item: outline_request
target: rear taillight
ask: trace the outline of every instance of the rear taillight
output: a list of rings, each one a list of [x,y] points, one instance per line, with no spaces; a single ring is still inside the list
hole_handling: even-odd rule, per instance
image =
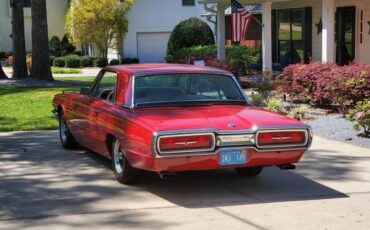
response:
[[[306,130],[300,130],[298,131],[295,130],[291,131],[262,131],[257,134],[257,143],[258,147],[269,147],[276,146],[280,147],[289,146],[305,146],[307,143],[308,139],[308,135]]]
[[[178,135],[164,136],[158,138],[158,142],[157,146],[159,153],[172,153],[189,152],[210,151],[214,149],[215,145],[215,139],[213,134],[186,134],[182,135]]]

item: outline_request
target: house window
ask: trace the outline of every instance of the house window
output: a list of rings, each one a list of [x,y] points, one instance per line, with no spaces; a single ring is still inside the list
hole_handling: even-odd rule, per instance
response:
[[[195,0],[182,0],[182,5],[185,6],[195,6]]]
[[[275,28],[273,30],[273,42],[275,43],[273,46],[274,62],[280,63],[283,67],[289,64],[299,63],[303,61],[306,62],[308,61],[311,55],[311,45],[312,41],[311,34],[311,26],[312,21],[311,16],[311,8],[297,8],[293,9],[285,9],[277,10],[273,14],[273,24]]]
[[[23,7],[26,8],[30,8],[31,6],[31,0],[23,0]]]
[[[81,47],[81,51],[82,55],[86,55],[94,57],[95,55],[95,54],[94,50],[93,45],[89,44],[86,44]]]

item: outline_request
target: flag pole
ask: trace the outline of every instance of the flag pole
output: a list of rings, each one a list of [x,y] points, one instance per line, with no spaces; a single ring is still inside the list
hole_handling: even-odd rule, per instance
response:
[[[251,17],[257,22],[257,23],[263,27],[264,26],[262,22],[257,18],[254,16]]]

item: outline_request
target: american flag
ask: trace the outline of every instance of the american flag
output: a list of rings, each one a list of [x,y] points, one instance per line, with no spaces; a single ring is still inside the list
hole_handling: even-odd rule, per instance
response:
[[[241,4],[236,0],[231,0],[232,16],[232,42],[239,42],[243,40],[245,40],[245,36],[248,30],[249,25],[252,19],[252,14],[247,11],[242,4]]]

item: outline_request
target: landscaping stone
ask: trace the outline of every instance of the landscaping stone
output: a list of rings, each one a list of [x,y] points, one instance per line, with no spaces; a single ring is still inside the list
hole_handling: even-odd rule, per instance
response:
[[[314,135],[318,135],[323,137],[340,141],[360,146],[367,148],[370,148],[370,139],[362,136],[361,137],[362,131],[355,131],[352,127],[352,123],[339,114],[331,114],[333,115],[319,116],[315,120],[311,120],[304,122],[311,126],[313,131]]]

